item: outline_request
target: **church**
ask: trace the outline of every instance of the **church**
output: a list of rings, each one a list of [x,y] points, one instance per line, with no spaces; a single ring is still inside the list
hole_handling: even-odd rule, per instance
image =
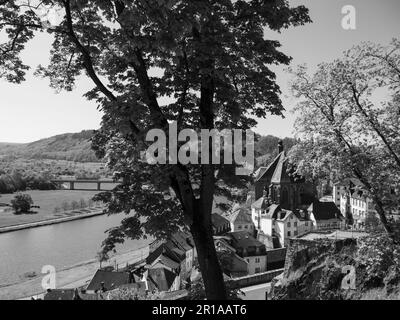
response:
[[[255,173],[255,179],[254,190],[255,200],[257,200],[264,196],[273,204],[279,204],[282,209],[290,210],[294,211],[296,209],[307,209],[316,198],[316,188],[303,177],[295,173],[295,169],[293,166],[289,166],[288,159],[284,150],[282,141],[280,141],[278,145],[278,156],[266,167],[260,167]]]

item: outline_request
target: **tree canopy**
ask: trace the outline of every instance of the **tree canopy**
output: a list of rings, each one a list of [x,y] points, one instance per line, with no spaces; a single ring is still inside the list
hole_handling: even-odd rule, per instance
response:
[[[112,229],[103,247],[108,251],[127,237],[136,238],[151,234],[157,237],[165,237],[185,224],[191,232],[195,242],[207,297],[222,299],[226,298],[225,288],[212,237],[211,214],[214,197],[219,194],[232,199],[232,188],[244,187],[248,179],[234,176],[234,165],[152,165],[140,160],[138,155],[146,146],[145,136],[149,129],[158,128],[167,132],[170,121],[177,121],[178,133],[182,128],[205,129],[248,129],[256,124],[255,117],[265,117],[269,114],[281,115],[283,110],[279,89],[269,65],[290,63],[290,58],[279,50],[280,42],[264,38],[265,28],[276,31],[310,22],[308,11],[304,6],[290,7],[287,0],[224,0],[220,1],[156,0],[46,0],[38,2],[36,7],[26,1],[13,0],[9,1],[0,0],[0,31],[6,31],[10,40],[1,45],[0,76],[14,83],[22,82],[29,67],[21,60],[20,55],[26,43],[39,31],[46,31],[54,36],[49,65],[38,67],[36,74],[50,79],[50,85],[57,90],[73,90],[79,75],[86,75],[93,81],[94,87],[85,97],[96,101],[104,114],[101,128],[93,139],[93,145],[98,155],[106,158],[115,175],[122,183],[111,192],[101,194],[98,198],[106,202],[110,213],[135,212],[124,219],[121,226]],[[44,22],[36,12],[37,8],[44,6],[60,14],[59,24],[53,25]]]
[[[373,201],[382,223],[386,230],[392,232],[386,218],[388,212],[399,206],[400,161],[400,137],[399,133],[400,107],[399,102],[400,86],[400,41],[394,38],[389,45],[384,46],[371,43],[363,43],[345,52],[341,58],[329,63],[321,63],[313,75],[309,75],[304,65],[300,66],[294,73],[292,89],[299,102],[296,107],[298,115],[296,126],[297,134],[301,141],[294,147],[291,158],[299,164],[298,169],[311,177],[326,177],[338,181],[348,178],[357,178]]]

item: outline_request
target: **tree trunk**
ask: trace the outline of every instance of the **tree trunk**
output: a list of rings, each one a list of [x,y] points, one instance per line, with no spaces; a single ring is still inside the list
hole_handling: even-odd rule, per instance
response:
[[[216,251],[212,234],[211,219],[211,213],[201,212],[197,211],[194,216],[194,222],[191,227],[191,232],[193,236],[197,251],[198,259],[203,280],[204,283],[206,296],[208,300],[227,300],[227,295],[223,275]]]

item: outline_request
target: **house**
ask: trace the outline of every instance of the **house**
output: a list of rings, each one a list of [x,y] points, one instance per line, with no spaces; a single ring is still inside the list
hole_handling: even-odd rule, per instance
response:
[[[171,240],[174,245],[184,252],[185,252],[186,262],[186,271],[189,272],[192,270],[193,266],[194,260],[197,254],[193,238],[192,237],[189,233],[181,231],[178,231],[172,235],[170,240]]]
[[[316,188],[310,183],[306,181],[304,177],[296,174],[295,166],[289,164],[288,159],[284,150],[282,141],[280,141],[278,145],[278,156],[266,167],[260,167],[255,173],[255,200],[257,200],[263,196],[265,196],[271,200],[271,203],[279,204],[282,208],[287,210],[306,209],[312,202],[315,198],[316,192]]]
[[[257,239],[265,243],[270,248],[277,248],[286,246],[290,237],[296,236],[303,234],[312,230],[312,222],[307,214],[305,210],[298,210],[292,211],[284,209],[279,204],[271,204],[269,199],[264,196],[259,199],[252,204],[252,219],[256,226],[257,230]]]
[[[308,209],[309,216],[313,224],[313,230],[322,230],[339,229],[344,228],[345,224],[345,219],[338,208],[334,202],[326,202],[314,201]]]
[[[230,245],[231,238],[227,236],[223,236],[221,237],[214,237],[214,242],[218,257],[220,261],[221,267],[224,273],[232,277],[239,277],[244,276],[249,274],[248,263],[245,259],[241,257],[236,254],[236,249]]]
[[[245,231],[238,231],[236,232],[231,232],[228,234],[231,240],[229,244],[235,249],[235,253],[246,261],[248,265],[248,274],[253,274],[263,272],[266,270],[266,248],[264,244],[260,242],[252,236],[249,232]]]
[[[147,269],[158,268],[164,268],[170,271],[171,272],[178,274],[181,272],[181,266],[179,260],[177,261],[172,258],[171,257],[171,253],[168,249],[168,247],[166,244],[162,244],[146,258],[146,267]],[[186,266],[186,261],[185,264]]]
[[[78,295],[78,293],[77,289],[48,289],[43,299],[46,300],[79,300]]]
[[[213,234],[216,235],[221,235],[231,231],[230,222],[229,220],[217,213],[213,213],[211,216],[212,222]]]
[[[357,179],[351,178],[353,179],[347,179],[340,183],[335,183],[333,187],[333,191],[335,202],[340,209],[341,214],[345,217],[347,223],[357,228],[364,228],[367,217],[376,215],[376,212],[374,204],[372,200],[368,195],[361,182]]]
[[[102,270],[98,270],[94,276],[89,284],[85,290],[89,293],[100,291],[106,292],[104,291],[112,290],[119,287],[119,286],[135,282],[134,274],[127,272],[108,271]]]
[[[230,223],[230,227],[231,231],[235,232],[238,231],[247,231],[251,233],[253,233],[255,229],[254,224],[251,217],[251,210],[250,206],[245,205],[235,204],[230,212],[229,212],[224,216],[228,219]]]
[[[148,288],[151,292],[155,289],[160,292],[176,291],[180,289],[180,276],[172,272],[165,268],[154,268],[147,271],[148,272],[147,277]]]

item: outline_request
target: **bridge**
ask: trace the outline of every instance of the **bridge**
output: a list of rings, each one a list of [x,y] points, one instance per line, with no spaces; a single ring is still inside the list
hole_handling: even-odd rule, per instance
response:
[[[102,190],[101,185],[108,184],[115,184],[119,183],[119,181],[109,180],[96,180],[84,179],[80,180],[74,179],[54,179],[56,180],[51,180],[51,182],[59,185],[64,184],[69,184],[69,190],[87,190],[91,191],[93,190],[100,191],[104,191],[108,189],[103,189]],[[88,188],[76,188],[75,185],[78,184],[94,184],[96,187],[92,189]]]

